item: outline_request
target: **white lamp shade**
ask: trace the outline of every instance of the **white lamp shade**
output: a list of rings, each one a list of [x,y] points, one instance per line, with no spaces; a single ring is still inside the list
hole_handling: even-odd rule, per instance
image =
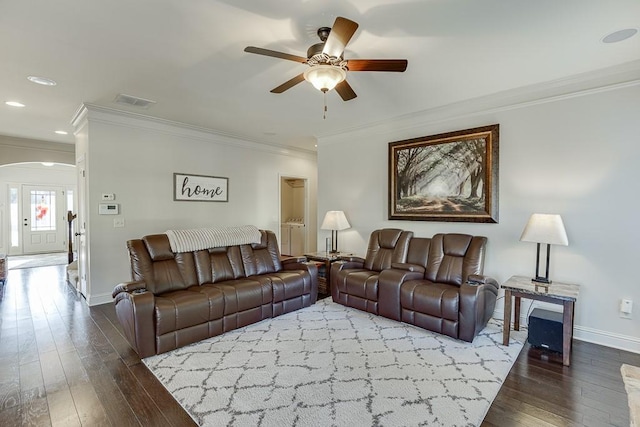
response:
[[[520,238],[521,241],[530,242],[568,246],[568,239],[561,216],[557,214],[541,214],[533,213],[529,219]]]
[[[312,66],[303,73],[304,78],[309,82],[317,89],[324,92],[334,89],[336,85],[346,79],[346,71],[338,66],[320,64]]]
[[[350,225],[347,220],[343,211],[328,211],[325,216],[322,224],[320,229],[327,230],[342,230],[350,228]]]

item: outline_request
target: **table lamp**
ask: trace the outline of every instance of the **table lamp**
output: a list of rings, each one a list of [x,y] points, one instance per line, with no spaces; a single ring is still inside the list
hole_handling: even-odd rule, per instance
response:
[[[549,277],[550,244],[568,246],[568,239],[561,216],[557,214],[543,214],[533,213],[529,219],[520,238],[520,241],[531,242],[537,243],[536,264],[536,271],[535,276],[532,281],[543,284],[548,285],[552,283]],[[546,259],[546,271],[544,276],[539,276],[540,252],[540,243],[547,244]]]
[[[337,253],[338,239],[338,230],[342,230],[350,228],[350,224],[347,220],[343,211],[328,211],[325,215],[324,219],[321,226],[321,229],[326,230],[331,230],[332,233],[331,238],[331,249],[330,253]]]

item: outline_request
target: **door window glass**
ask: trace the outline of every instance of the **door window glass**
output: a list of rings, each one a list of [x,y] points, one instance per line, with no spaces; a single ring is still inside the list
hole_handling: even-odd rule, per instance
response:
[[[10,214],[11,232],[10,236],[11,240],[11,247],[19,247],[19,225],[20,223],[18,213],[18,188],[10,188],[9,192],[10,202]]]
[[[56,220],[55,216],[56,212],[56,202],[55,191],[35,190],[31,190],[31,231],[56,231]]]

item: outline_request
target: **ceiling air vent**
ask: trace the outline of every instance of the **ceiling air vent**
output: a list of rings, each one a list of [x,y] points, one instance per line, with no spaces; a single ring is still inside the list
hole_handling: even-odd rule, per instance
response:
[[[150,100],[129,95],[123,94],[118,94],[115,99],[115,103],[124,104],[136,107],[141,108],[147,109],[151,105],[157,102]]]

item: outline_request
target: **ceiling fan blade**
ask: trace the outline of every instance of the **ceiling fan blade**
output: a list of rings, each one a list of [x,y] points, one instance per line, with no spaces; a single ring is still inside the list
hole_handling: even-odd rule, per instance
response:
[[[304,74],[300,74],[298,75],[270,91],[272,93],[281,93],[300,83],[305,80],[304,79]]]
[[[323,49],[323,53],[331,57],[342,57],[342,55],[346,46],[354,34],[358,27],[358,23],[342,17],[337,17],[326,41]]]
[[[344,80],[336,86],[335,89],[344,101],[348,101],[357,97],[356,93],[353,91],[352,87],[348,84],[346,80]]]
[[[245,52],[257,54],[272,57],[288,60],[301,63],[307,63],[307,58],[295,55],[285,53],[257,47],[249,46],[244,49]]]
[[[404,59],[401,60],[397,59],[351,59],[347,61],[347,67],[349,71],[374,71],[397,72],[404,72],[408,66],[408,61]]]

